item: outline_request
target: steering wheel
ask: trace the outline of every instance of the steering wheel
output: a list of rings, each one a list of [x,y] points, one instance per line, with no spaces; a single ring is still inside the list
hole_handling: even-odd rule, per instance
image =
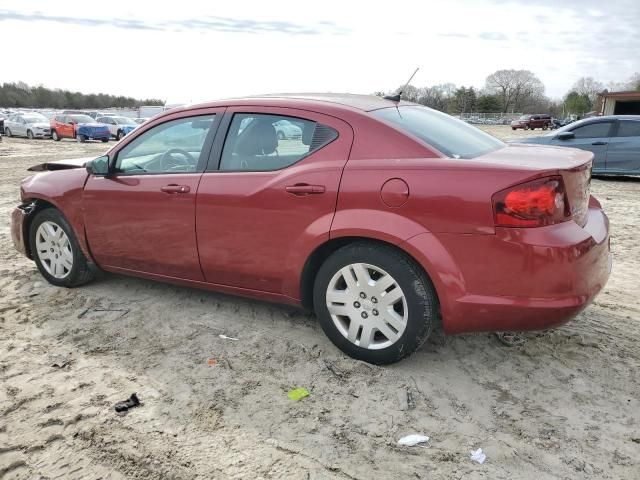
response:
[[[160,167],[163,171],[167,171],[177,166],[195,166],[197,162],[195,158],[188,152],[184,150],[177,148],[173,148],[168,150],[164,153],[160,159]],[[178,154],[183,156],[185,158],[174,157],[173,154]]]

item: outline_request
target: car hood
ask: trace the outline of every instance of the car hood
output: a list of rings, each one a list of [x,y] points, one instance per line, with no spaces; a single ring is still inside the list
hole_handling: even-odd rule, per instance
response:
[[[34,123],[29,123],[28,125],[32,127],[41,128],[50,128],[50,124],[45,122],[38,122]]]
[[[28,167],[28,171],[40,172],[41,171],[49,171],[70,169],[83,168],[87,162],[94,159],[94,157],[86,157],[84,158],[69,159],[47,162],[40,164],[35,165],[29,168]]]
[[[80,123],[76,125],[79,127],[85,127],[98,128],[109,127],[105,124],[99,123]]]

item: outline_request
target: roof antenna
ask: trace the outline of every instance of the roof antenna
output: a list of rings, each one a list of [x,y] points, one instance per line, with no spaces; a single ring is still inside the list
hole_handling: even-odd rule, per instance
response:
[[[382,98],[396,102],[400,102],[403,91],[405,90],[410,83],[413,78],[420,68],[418,67],[413,73],[402,89],[396,94],[394,95],[386,95]]]

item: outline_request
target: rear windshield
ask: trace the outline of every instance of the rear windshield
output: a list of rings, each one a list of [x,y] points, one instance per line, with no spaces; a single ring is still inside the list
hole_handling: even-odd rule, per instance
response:
[[[494,137],[466,123],[441,112],[420,106],[403,106],[380,109],[371,112],[374,116],[387,121],[397,126],[401,129],[417,137],[446,155],[453,158],[473,158],[502,148],[506,145]]]

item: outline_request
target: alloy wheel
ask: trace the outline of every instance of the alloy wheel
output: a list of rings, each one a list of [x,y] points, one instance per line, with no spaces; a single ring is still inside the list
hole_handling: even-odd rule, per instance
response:
[[[44,221],[38,228],[35,235],[36,251],[43,267],[48,273],[57,279],[63,279],[69,275],[73,266],[73,252],[69,238],[63,229],[57,224],[51,221]]]
[[[328,285],[326,293],[326,302],[329,313],[338,331],[353,344],[363,348],[373,350],[387,348],[399,340],[406,328],[408,319],[407,301],[403,292],[396,280],[389,274],[380,268],[373,265],[362,263],[354,263],[341,268],[332,278]]]

